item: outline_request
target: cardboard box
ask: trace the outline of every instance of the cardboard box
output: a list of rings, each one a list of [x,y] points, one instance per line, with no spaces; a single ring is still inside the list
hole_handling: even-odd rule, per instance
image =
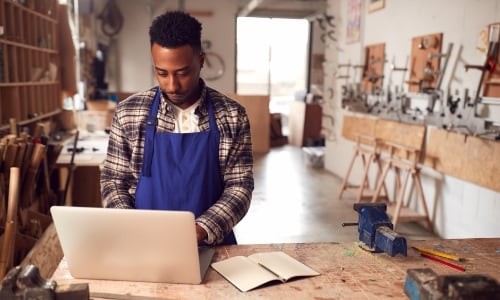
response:
[[[319,147],[303,147],[304,158],[307,166],[310,166],[314,168],[323,168],[324,166],[324,161],[325,147],[321,146]]]
[[[113,117],[116,106],[116,102],[111,101],[107,100],[95,100],[91,101],[87,100],[86,103],[87,110],[77,112],[78,118],[77,124],[79,128],[90,132],[97,131],[103,131],[111,127]]]
[[[109,100],[87,100],[85,104],[86,104],[87,110],[92,111],[110,111],[114,112],[117,103]]]

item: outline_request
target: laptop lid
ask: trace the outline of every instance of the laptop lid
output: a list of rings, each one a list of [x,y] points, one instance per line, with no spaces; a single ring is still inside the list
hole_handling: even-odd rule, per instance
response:
[[[208,248],[201,248],[204,255],[200,255],[197,243],[195,227],[195,219],[193,213],[185,211],[148,210],[61,206],[51,206],[51,212],[54,223],[70,273],[75,278],[152,282],[200,284],[214,254],[214,249]]]

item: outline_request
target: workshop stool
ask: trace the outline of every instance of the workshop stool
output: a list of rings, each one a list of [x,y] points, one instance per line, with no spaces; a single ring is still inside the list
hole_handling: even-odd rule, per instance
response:
[[[348,167],[347,171],[340,188],[338,199],[341,200],[345,191],[347,190],[356,192],[356,202],[358,203],[364,200],[369,200],[373,198],[373,190],[370,186],[369,173],[371,164],[376,164],[377,168],[377,174],[375,184],[377,183],[381,173],[382,167],[380,159],[380,152],[378,139],[372,136],[361,134],[356,134],[356,142],[353,155]],[[363,173],[361,179],[361,183],[358,185],[349,185],[349,178],[355,162],[359,158],[361,158],[363,169]],[[382,184],[383,193],[377,196],[378,199],[383,199],[388,200],[388,195],[385,183]]]
[[[389,156],[378,181],[372,198],[372,202],[376,202],[379,200],[377,196],[382,190],[385,185],[385,180],[390,169],[393,169],[395,173],[395,192],[396,198],[394,203],[387,208],[388,215],[391,216],[395,231],[399,222],[403,222],[424,221],[431,232],[433,232],[433,225],[430,220],[420,177],[420,167],[417,165],[421,150],[390,142],[385,142],[389,152]],[[419,213],[409,207],[409,201],[405,201],[405,195],[410,175],[412,180],[411,192],[416,185],[417,191],[418,203],[424,213]],[[400,176],[403,175],[402,182]]]

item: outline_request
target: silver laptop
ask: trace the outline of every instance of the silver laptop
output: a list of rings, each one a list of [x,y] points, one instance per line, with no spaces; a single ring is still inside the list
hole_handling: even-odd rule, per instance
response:
[[[195,227],[195,221],[193,213],[185,211],[172,211],[84,207],[52,206],[51,212],[55,226],[70,273],[74,278],[91,279],[194,284],[200,284],[211,262],[214,252],[213,248],[198,248]]]

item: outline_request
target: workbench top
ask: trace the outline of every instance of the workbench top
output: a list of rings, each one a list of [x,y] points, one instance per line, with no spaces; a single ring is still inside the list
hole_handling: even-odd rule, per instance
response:
[[[110,136],[103,131],[90,132],[84,131],[79,132],[79,138],[77,142],[77,147],[78,151],[75,154],[73,162],[75,166],[100,166],[103,162],[106,156],[109,137]],[[63,141],[63,148],[57,160],[57,165],[62,166],[68,165],[71,163],[72,151],[74,144],[74,135],[72,135]]]
[[[213,261],[218,261],[238,255],[246,256],[257,252],[282,251],[320,272],[320,276],[306,278],[268,285],[243,293],[232,285],[211,268],[207,272],[204,283],[200,285],[171,284],[73,279],[69,273],[66,261],[62,260],[52,277],[59,284],[88,282],[92,299],[99,299],[96,293],[105,293],[123,295],[143,296],[168,299],[292,299],[408,299],[404,292],[404,286],[407,268],[432,268],[438,275],[451,274],[481,274],[491,276],[500,282],[500,238],[493,239],[464,239],[408,241],[408,257],[398,255],[391,257],[384,253],[371,253],[359,248],[359,242],[341,243],[306,243],[223,246],[217,247]],[[419,252],[410,248],[411,246],[422,247],[456,255],[465,259],[465,262],[453,262],[465,267],[466,271],[462,272],[420,256]],[[115,299],[136,299],[134,297],[127,296]]]

